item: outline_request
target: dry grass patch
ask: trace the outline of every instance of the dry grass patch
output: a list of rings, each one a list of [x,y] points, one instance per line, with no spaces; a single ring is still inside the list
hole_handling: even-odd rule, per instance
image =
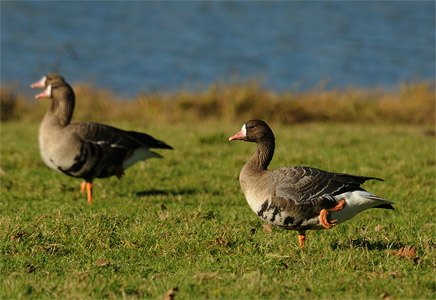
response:
[[[129,120],[141,124],[145,122],[181,122],[187,120],[221,120],[232,121],[259,118],[273,120],[288,124],[292,123],[317,122],[378,123],[435,124],[435,85],[428,82],[401,85],[397,90],[387,90],[382,88],[366,89],[355,88],[278,93],[262,88],[257,81],[242,83],[214,83],[204,90],[194,91],[182,90],[170,93],[141,93],[132,99],[117,98],[111,90],[99,89],[89,85],[73,86],[76,94],[76,105],[75,120],[101,122],[106,120],[117,121]],[[19,119],[33,121],[40,120],[48,105],[41,105],[39,101],[28,101],[11,86],[1,89],[1,121]]]

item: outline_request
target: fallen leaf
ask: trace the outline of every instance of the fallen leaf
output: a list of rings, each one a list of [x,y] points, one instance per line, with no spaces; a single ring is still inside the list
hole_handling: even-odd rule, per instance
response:
[[[392,296],[388,293],[385,293],[381,294],[380,298],[383,299],[390,299],[391,297]]]
[[[429,228],[435,225],[435,223],[428,223],[424,225],[425,228]]]
[[[412,246],[404,246],[406,247],[402,247],[398,250],[394,250],[393,253],[395,255],[397,255],[403,258],[414,258],[416,255],[416,251],[415,246],[411,247]]]
[[[106,266],[110,264],[110,262],[105,260],[99,260],[95,262],[95,263],[97,267],[101,267]]]
[[[404,247],[402,247],[398,250],[394,250],[392,253],[392,254],[400,257],[401,258],[410,260],[414,262],[415,264],[418,260],[418,258],[416,255],[416,250],[415,246],[412,246],[408,245]]]
[[[175,295],[177,291],[178,293],[178,287],[175,287],[167,291],[163,298],[163,300],[173,300],[175,299]]]
[[[269,224],[264,224],[263,227],[264,232],[272,232],[272,226]]]
[[[383,227],[378,224],[374,229],[374,231],[379,232]]]

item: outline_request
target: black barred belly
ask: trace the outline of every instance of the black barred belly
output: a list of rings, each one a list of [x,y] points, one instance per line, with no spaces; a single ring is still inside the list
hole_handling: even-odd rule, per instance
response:
[[[92,143],[83,143],[78,154],[75,156],[73,164],[67,168],[57,167],[61,172],[69,176],[83,178],[87,180],[91,180],[94,178],[102,178],[114,175],[115,167],[116,165],[120,165],[126,155],[126,149],[121,149],[111,148],[109,149],[103,145]]]
[[[65,174],[74,177],[87,177],[85,176],[87,172],[85,172],[86,166],[90,164],[89,163],[88,158],[89,160],[90,149],[84,144],[82,144],[79,152],[75,157],[73,163],[70,167],[66,168],[58,167],[59,171],[60,171]]]
[[[279,227],[290,230],[298,230],[319,229],[320,224],[319,220],[319,216],[313,214],[312,210],[308,207],[301,206],[297,205],[288,205],[284,207],[280,205],[280,201],[274,201],[274,199],[269,199],[265,201],[257,212],[257,214],[261,219],[270,224]]]

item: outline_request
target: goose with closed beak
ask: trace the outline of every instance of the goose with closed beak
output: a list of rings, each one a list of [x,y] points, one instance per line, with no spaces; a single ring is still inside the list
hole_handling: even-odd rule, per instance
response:
[[[70,123],[73,115],[75,103],[75,96],[73,90],[59,74],[48,74],[39,81],[32,85],[32,87],[47,87],[43,92],[35,96],[35,98],[51,98],[51,105],[44,117],[39,130],[39,146],[41,157],[48,167],[67,175],[84,179],[81,185],[81,192],[87,191],[87,199],[90,204],[92,200],[92,183],[95,178],[103,178],[115,175],[119,178],[124,174],[124,170],[141,160],[152,158],[162,158],[161,155],[150,150],[151,148],[172,149],[169,145],[162,141],[158,140],[147,134],[133,131],[126,131],[107,125],[96,123]]]
[[[298,166],[291,166],[270,170],[266,169],[273,157],[275,146],[274,134],[268,125],[263,120],[251,120],[244,124],[240,132],[229,138],[229,141],[240,140],[257,143],[257,150],[248,162],[242,168],[239,179],[242,190],[251,209],[262,219],[272,225],[290,230],[295,230],[299,232],[299,244],[303,248],[305,244],[305,230],[313,230],[328,229],[353,217],[360,212],[372,208],[378,208],[393,209],[394,202],[377,196],[360,187],[366,180],[383,180],[375,177],[368,177],[329,172],[310,167]]]

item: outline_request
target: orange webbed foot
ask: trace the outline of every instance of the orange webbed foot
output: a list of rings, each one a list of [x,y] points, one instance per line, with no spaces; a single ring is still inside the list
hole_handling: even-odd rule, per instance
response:
[[[334,207],[330,209],[322,209],[320,212],[320,223],[327,229],[329,229],[336,225],[337,224],[333,224],[337,221],[335,220],[331,220],[329,221],[327,217],[328,217],[328,212],[335,211],[337,211],[343,209],[345,205],[345,200],[343,199]]]

